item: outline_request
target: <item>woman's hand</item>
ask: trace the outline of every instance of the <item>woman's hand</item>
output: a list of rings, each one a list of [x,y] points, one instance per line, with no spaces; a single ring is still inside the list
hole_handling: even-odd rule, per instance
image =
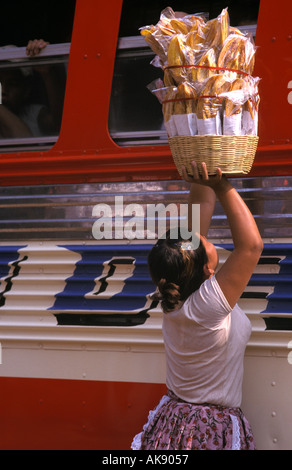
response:
[[[214,189],[219,186],[222,179],[222,172],[220,168],[218,168],[215,176],[209,176],[208,174],[208,170],[206,165],[203,161],[201,164],[202,172],[202,176],[199,175],[197,164],[194,160],[191,163],[193,170],[193,176],[188,175],[185,167],[183,165],[182,167],[182,171],[183,177],[187,182],[199,184],[203,185],[208,186]]]

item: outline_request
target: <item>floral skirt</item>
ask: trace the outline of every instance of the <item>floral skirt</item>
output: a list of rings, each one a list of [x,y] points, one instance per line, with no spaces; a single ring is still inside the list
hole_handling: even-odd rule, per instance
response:
[[[150,411],[147,424],[144,425],[142,432],[134,437],[131,448],[134,450],[255,450],[255,445],[253,435],[249,424],[247,420],[244,416],[240,408],[230,408],[206,404],[202,405],[192,404],[179,399],[170,390],[162,399],[154,411]]]

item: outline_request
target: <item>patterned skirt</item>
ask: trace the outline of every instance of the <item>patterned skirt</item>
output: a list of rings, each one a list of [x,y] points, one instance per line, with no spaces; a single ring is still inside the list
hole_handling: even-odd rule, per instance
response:
[[[134,450],[255,450],[254,438],[249,424],[242,412],[240,408],[230,408],[206,404],[202,405],[192,404],[179,399],[170,390],[161,400],[157,407],[149,413],[148,421],[144,426],[142,432],[134,437],[131,447]]]

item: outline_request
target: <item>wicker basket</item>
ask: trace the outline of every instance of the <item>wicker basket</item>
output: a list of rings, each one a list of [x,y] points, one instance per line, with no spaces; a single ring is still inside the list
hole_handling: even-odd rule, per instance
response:
[[[246,174],[250,172],[254,159],[258,142],[258,136],[199,135],[194,136],[181,136],[169,138],[169,143],[174,161],[180,175],[182,175],[181,166],[183,165],[186,167],[188,174],[193,174],[191,162],[195,160],[198,164],[205,162],[210,175],[215,174],[219,166],[225,175]]]

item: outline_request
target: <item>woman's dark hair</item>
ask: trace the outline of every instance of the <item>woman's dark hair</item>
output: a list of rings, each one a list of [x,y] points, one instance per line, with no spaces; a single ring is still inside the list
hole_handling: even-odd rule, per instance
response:
[[[205,249],[201,241],[197,249],[183,249],[182,244],[184,241],[181,237],[176,238],[172,238],[169,231],[166,236],[158,240],[148,255],[148,267],[153,281],[159,290],[152,296],[156,300],[160,300],[163,311],[166,312],[173,310],[180,301],[185,301],[193,292],[199,288],[204,279],[204,273],[203,268],[207,261],[207,257]]]

